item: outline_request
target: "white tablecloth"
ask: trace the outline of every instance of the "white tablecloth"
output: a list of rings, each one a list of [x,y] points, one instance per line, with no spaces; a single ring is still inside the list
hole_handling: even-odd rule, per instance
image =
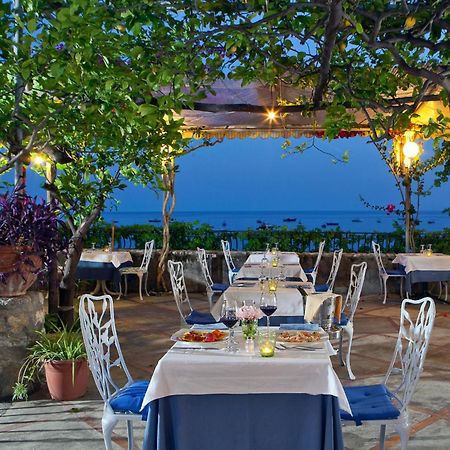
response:
[[[271,267],[272,254],[267,255],[267,259],[269,260],[269,267],[262,271],[260,265],[262,259],[265,253],[252,253],[248,258],[237,274],[235,278],[237,280],[241,278],[258,278],[262,274],[267,277],[278,277],[282,270],[285,277],[298,277],[303,281],[307,281],[307,278],[299,262],[298,254],[286,252],[281,254],[281,264],[277,267]]]
[[[313,395],[323,394],[338,397],[342,409],[350,412],[350,407],[342,386],[331,364],[327,342],[322,350],[311,352],[294,350],[276,351],[275,356],[271,358],[260,358],[257,347],[254,353],[246,353],[242,345],[238,354],[227,353],[222,350],[183,350],[183,347],[192,347],[196,344],[179,342],[158,362],[143,400],[142,409],[153,400],[174,395],[238,394],[291,393],[303,393]],[[209,344],[216,347],[224,347],[223,343]],[[238,334],[238,339],[242,340]]]
[[[108,252],[101,250],[84,250],[81,256],[80,261],[94,262],[107,263],[111,263],[117,268],[122,264],[129,261],[133,261],[132,257],[130,252],[124,251],[118,251]]]
[[[279,252],[278,255],[282,264],[300,264],[298,255],[294,252]],[[270,263],[276,255],[272,255],[271,253],[255,252],[250,255],[247,259],[246,263],[253,264],[260,264],[265,254]]]
[[[417,271],[450,271],[450,255],[446,255],[440,254],[441,255],[433,254],[432,256],[428,256],[420,254],[397,254],[393,262],[401,265],[405,267],[406,273]]]
[[[244,300],[249,304],[253,301],[258,307],[261,295],[261,291],[258,282],[255,282],[253,286],[240,287],[234,286],[229,287],[220,297],[211,310],[211,314],[218,320],[220,319],[221,309],[224,299],[231,299],[236,301],[239,308]],[[304,316],[303,298],[300,292],[296,288],[278,287],[276,292],[277,300],[277,309],[273,315],[276,316]],[[289,282],[285,284],[289,287]]]

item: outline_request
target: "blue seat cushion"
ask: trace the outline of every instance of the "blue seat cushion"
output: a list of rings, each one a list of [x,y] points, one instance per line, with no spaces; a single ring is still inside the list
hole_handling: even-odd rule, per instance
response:
[[[399,268],[401,269],[392,269],[386,270],[386,272],[388,275],[401,276],[406,276],[406,272],[405,272],[404,268]]]
[[[361,386],[355,386],[343,387],[351,408],[353,416],[346,412],[341,410],[341,418],[345,420],[351,420],[355,421],[356,425],[361,425],[363,421],[370,420],[392,420],[398,418],[400,414],[399,409],[393,405],[392,400],[393,396],[384,384]]]
[[[185,318],[186,322],[187,323],[191,325],[200,324],[210,324],[217,323],[217,322],[211,314],[206,312],[201,312],[194,310]]]
[[[140,380],[135,382],[119,391],[109,402],[110,405],[114,412],[123,413],[129,413],[140,414],[140,410],[143,398],[147,390],[149,383],[149,381]]]
[[[259,279],[255,277],[242,277],[235,280],[238,281],[256,281]]]
[[[327,292],[329,287],[329,285],[327,284],[316,284],[314,287],[316,292]]]
[[[334,319],[334,323],[338,325],[343,326],[347,325],[347,324],[349,320],[348,316],[344,313],[341,313],[341,319],[338,323],[336,319]]]
[[[312,273],[314,270],[314,268],[306,268],[308,269],[304,269],[305,274]]]
[[[241,268],[235,268],[233,269],[232,270],[233,273],[238,273],[240,269]]]
[[[218,291],[222,292],[226,290],[229,286],[228,284],[218,283],[214,283],[211,287],[213,291]]]

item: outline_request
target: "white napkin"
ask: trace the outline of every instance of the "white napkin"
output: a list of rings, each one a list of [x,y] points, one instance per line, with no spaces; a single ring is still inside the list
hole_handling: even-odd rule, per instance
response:
[[[332,293],[316,293],[307,296],[306,301],[306,306],[304,318],[305,322],[311,322],[314,316],[319,308],[326,299],[337,295]]]

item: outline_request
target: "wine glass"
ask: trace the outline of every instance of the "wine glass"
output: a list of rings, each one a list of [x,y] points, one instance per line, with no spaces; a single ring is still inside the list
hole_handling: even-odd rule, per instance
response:
[[[260,300],[260,304],[259,306],[261,310],[266,316],[267,324],[267,328],[271,327],[270,326],[270,321],[269,317],[277,310],[277,298],[275,292],[263,292],[261,295]]]
[[[237,310],[237,306],[235,301],[228,299],[224,299],[221,309],[221,313],[220,320],[229,330],[229,334],[228,338],[226,351],[230,352],[234,350],[232,344],[234,332],[232,329],[238,321]]]
[[[265,254],[261,260],[260,269],[261,269],[260,278],[265,276],[265,271],[269,266],[269,261]]]

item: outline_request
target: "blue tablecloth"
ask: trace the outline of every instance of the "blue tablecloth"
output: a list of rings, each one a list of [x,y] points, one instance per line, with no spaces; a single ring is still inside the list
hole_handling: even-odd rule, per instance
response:
[[[341,426],[338,398],[327,395],[289,394],[263,394],[229,395],[184,395],[172,396],[153,401],[150,405],[142,450],[323,450],[344,450]]]
[[[412,291],[412,284],[416,283],[435,282],[441,282],[450,281],[450,271],[439,270],[439,271],[428,270],[424,271],[419,270],[415,271],[412,271],[406,274],[406,279],[405,286],[406,292],[411,293]]]
[[[132,265],[131,261],[122,264],[116,268],[112,263],[108,263],[87,261],[80,261],[78,265],[76,275],[77,279],[92,280],[106,280],[112,282],[116,291],[119,287],[120,279],[120,274],[119,269],[123,267],[127,267]]]

